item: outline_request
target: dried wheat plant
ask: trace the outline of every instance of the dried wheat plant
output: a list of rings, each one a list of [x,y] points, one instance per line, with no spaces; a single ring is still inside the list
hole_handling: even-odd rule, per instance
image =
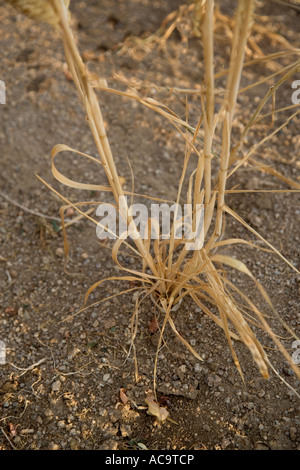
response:
[[[86,303],[91,292],[106,280],[135,281],[140,282],[140,294],[136,300],[136,307],[131,319],[133,348],[137,328],[138,310],[143,299],[149,295],[163,313],[158,350],[162,344],[165,328],[168,323],[175,334],[196,358],[202,360],[201,356],[176,329],[176,315],[180,315],[180,302],[188,296],[225,332],[234,362],[243,379],[243,372],[232,339],[238,340],[245,344],[263,377],[267,378],[272,364],[263,346],[252,330],[251,323],[268,334],[298,377],[300,372],[277,335],[272,330],[265,316],[244,293],[228,280],[225,274],[227,266],[247,275],[256,286],[272,311],[279,317],[268,295],[243,262],[222,253],[222,248],[241,243],[256,246],[243,239],[224,239],[224,219],[226,214],[236,219],[266,244],[267,249],[275,253],[300,275],[298,270],[267,241],[244,221],[226,204],[227,180],[244,163],[251,160],[257,147],[271,136],[266,136],[263,140],[239,158],[239,146],[232,146],[232,133],[237,97],[240,90],[241,75],[245,64],[245,52],[252,25],[256,0],[239,0],[235,15],[229,68],[220,72],[214,71],[214,16],[215,6],[213,0],[194,0],[196,24],[199,28],[203,46],[205,75],[201,90],[201,113],[196,130],[161,103],[149,98],[142,98],[135,92],[124,92],[109,88],[104,81],[90,76],[81,58],[70,28],[67,3],[60,0],[39,1],[9,0],[10,3],[33,18],[46,21],[56,26],[60,31],[65,51],[66,60],[98,150],[99,158],[79,153],[99,164],[100,176],[104,171],[108,185],[91,185],[69,180],[56,169],[55,158],[62,151],[77,151],[64,145],[56,145],[52,152],[52,169],[54,177],[63,184],[80,189],[93,189],[112,192],[115,205],[128,225],[135,224],[125,197],[134,193],[124,191],[111,150],[105,128],[101,111],[94,88],[125,96],[138,101],[161,115],[171,122],[186,140],[187,151],[183,163],[183,169],[178,188],[177,202],[179,203],[190,155],[194,152],[197,156],[197,166],[189,178],[186,201],[193,206],[192,224],[195,228],[197,204],[204,204],[204,244],[194,251],[187,250],[188,240],[175,238],[176,228],[174,220],[169,239],[144,240],[135,226],[134,247],[119,237],[112,248],[112,258],[118,267],[125,275],[100,280],[91,287],[86,294]],[[258,120],[264,105],[275,93],[277,88],[299,70],[299,60],[291,66],[273,75],[281,73],[281,79],[262,100],[245,129],[241,139],[240,146],[253,123]],[[141,261],[141,270],[133,270],[121,265],[118,259],[119,250],[124,243]],[[213,146],[217,127],[221,129],[221,149],[218,160],[218,176],[216,184],[212,178],[212,160],[215,156]],[[68,250],[63,213],[66,207],[72,206],[83,216],[98,224],[97,220],[83,212],[80,207],[86,203],[72,203],[60,195],[66,203],[61,210],[66,254]],[[216,94],[215,80],[222,75],[227,76],[221,108],[216,112],[215,100]],[[251,320],[245,314],[245,310],[236,302],[232,290],[243,300],[252,313]],[[154,391],[156,382],[157,354],[154,366]],[[282,322],[291,336],[296,338],[295,333]],[[203,132],[203,141],[199,137],[200,128]],[[153,222],[149,219],[148,224],[149,231]],[[296,190],[300,189],[299,184],[294,183]],[[300,112],[298,109],[290,119]],[[277,57],[273,53],[272,60]],[[42,180],[52,190],[51,186]]]

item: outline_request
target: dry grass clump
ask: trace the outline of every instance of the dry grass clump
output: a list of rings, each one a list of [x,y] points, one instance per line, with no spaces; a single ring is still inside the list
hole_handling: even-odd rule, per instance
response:
[[[225,270],[227,266],[247,275],[257,287],[270,308],[278,316],[268,295],[243,262],[222,253],[222,249],[231,245],[242,244],[254,245],[242,239],[224,239],[224,219],[226,214],[236,219],[266,244],[267,248],[277,254],[299,274],[298,270],[290,263],[267,241],[238,216],[226,203],[227,182],[229,177],[248,161],[255,165],[254,154],[258,147],[278,131],[281,125],[248,151],[241,151],[243,142],[252,125],[261,118],[265,103],[273,98],[278,87],[299,70],[300,60],[283,69],[276,67],[273,77],[279,76],[278,82],[262,100],[244,130],[239,145],[232,146],[232,134],[237,98],[240,91],[241,74],[245,65],[245,52],[251,31],[256,0],[239,0],[231,34],[231,54],[228,69],[220,72],[214,70],[214,20],[215,6],[213,0],[196,0],[197,21],[203,45],[205,74],[200,93],[202,111],[196,129],[192,128],[161,103],[152,99],[142,98],[136,93],[109,89],[105,83],[96,77],[91,78],[81,58],[70,28],[67,9],[61,0],[49,0],[47,9],[52,8],[53,16],[50,21],[58,25],[63,41],[67,63],[88,121],[99,155],[99,159],[80,153],[99,164],[100,174],[104,172],[108,181],[107,185],[88,185],[69,180],[56,169],[55,158],[58,153],[67,150],[75,151],[64,145],[57,145],[52,152],[52,168],[54,176],[61,182],[74,188],[110,191],[114,199],[113,203],[129,226],[133,227],[136,233],[132,244],[119,237],[112,248],[112,257],[119,269],[126,272],[125,276],[114,277],[109,280],[138,281],[140,294],[136,299],[136,308],[131,320],[133,335],[133,345],[137,329],[137,317],[140,304],[146,296],[151,296],[157,306],[163,313],[158,351],[163,340],[165,327],[168,323],[175,334],[198,359],[202,360],[201,355],[177,332],[175,316],[181,314],[178,308],[185,297],[189,297],[225,332],[234,362],[243,379],[243,372],[233,344],[233,339],[243,342],[249,350],[263,377],[269,377],[270,360],[263,346],[253,332],[252,324],[264,330],[272,339],[299,378],[300,373],[278,336],[273,332],[265,316],[244,293],[228,280]],[[136,226],[125,196],[131,196],[134,192],[125,192],[114,161],[94,87],[134,99],[165,117],[179,130],[186,141],[186,153],[184,157],[182,174],[179,181],[177,204],[180,200],[191,154],[197,154],[197,165],[189,179],[185,202],[193,207],[191,217],[192,229],[197,225],[197,207],[204,205],[203,245],[200,241],[197,249],[189,250],[190,240],[176,238],[176,225],[174,220],[169,239],[160,237],[153,241],[142,238]],[[123,244],[140,259],[142,268],[138,271],[122,266],[117,257]],[[42,11],[46,2],[9,1],[27,13],[29,8],[39,5],[40,10],[30,12],[30,16],[45,19],[48,13]],[[61,210],[63,230],[65,234],[63,213],[66,207],[73,206],[82,215],[98,224],[97,220],[83,212],[80,207],[87,202],[73,204],[61,195],[67,204]],[[224,90],[216,89],[216,77],[227,76]],[[212,159],[217,159],[218,175],[216,183],[212,177]],[[281,53],[255,60],[262,62],[268,60],[275,62]],[[102,279],[90,287],[86,295],[86,301],[93,290],[106,280]],[[216,111],[215,101],[217,94],[223,105]],[[216,138],[221,152],[217,155],[213,149]],[[237,303],[234,294],[244,301],[244,308]],[[154,223],[149,218],[148,224],[149,234]],[[284,326],[292,337],[297,337],[285,324]],[[266,171],[276,174],[275,170],[265,167]],[[288,120],[300,112],[299,108]],[[299,184],[291,182],[299,191]],[[199,138],[200,129],[203,133],[203,138]],[[292,54],[300,54],[293,49]],[[65,238],[66,253],[68,248]],[[251,311],[251,316],[244,313]]]

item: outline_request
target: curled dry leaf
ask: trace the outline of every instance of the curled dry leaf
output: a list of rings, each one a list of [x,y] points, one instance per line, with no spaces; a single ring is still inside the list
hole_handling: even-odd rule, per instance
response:
[[[19,312],[18,311],[16,308],[12,307],[7,307],[5,310],[5,314],[10,314],[15,315]]]
[[[148,396],[145,400],[146,403],[148,407],[147,413],[151,415],[156,417],[159,422],[163,422],[164,421],[168,418],[169,414],[169,413],[166,408],[162,407],[161,407],[154,401],[152,397]]]
[[[143,450],[148,450],[148,449],[145,445],[145,444],[139,442],[138,444],[137,442],[138,447]]]
[[[8,425],[10,433],[11,436],[13,437],[17,436],[17,431],[15,425],[11,422],[9,422]]]
[[[121,402],[125,405],[127,404],[128,400],[128,398],[125,392],[125,389],[124,388],[120,388],[120,390],[119,394]]]
[[[154,333],[157,332],[158,328],[158,323],[156,317],[154,316],[151,320],[148,325],[148,328],[150,333]]]

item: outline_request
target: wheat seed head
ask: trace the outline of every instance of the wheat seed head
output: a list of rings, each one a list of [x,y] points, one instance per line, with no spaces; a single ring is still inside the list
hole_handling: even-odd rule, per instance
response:
[[[45,22],[54,25],[56,25],[58,21],[57,15],[55,13],[49,0],[6,0],[18,10],[30,18],[40,22]],[[63,0],[67,9],[70,3],[70,0]]]

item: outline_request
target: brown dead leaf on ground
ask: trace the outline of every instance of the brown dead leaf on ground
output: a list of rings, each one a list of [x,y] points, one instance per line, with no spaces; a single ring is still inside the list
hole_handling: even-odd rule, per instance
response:
[[[169,417],[169,413],[166,408],[162,407],[161,407],[154,401],[153,397],[149,396],[147,397],[146,397],[145,401],[148,407],[147,413],[151,415],[156,417],[156,418],[160,423],[164,421]]]
[[[126,392],[124,388],[120,388],[120,390],[119,394],[121,402],[125,405],[128,401],[128,396],[127,398]]]
[[[154,333],[158,331],[159,327],[156,317],[157,316],[153,316],[153,318],[151,320],[148,325],[149,333]]]

